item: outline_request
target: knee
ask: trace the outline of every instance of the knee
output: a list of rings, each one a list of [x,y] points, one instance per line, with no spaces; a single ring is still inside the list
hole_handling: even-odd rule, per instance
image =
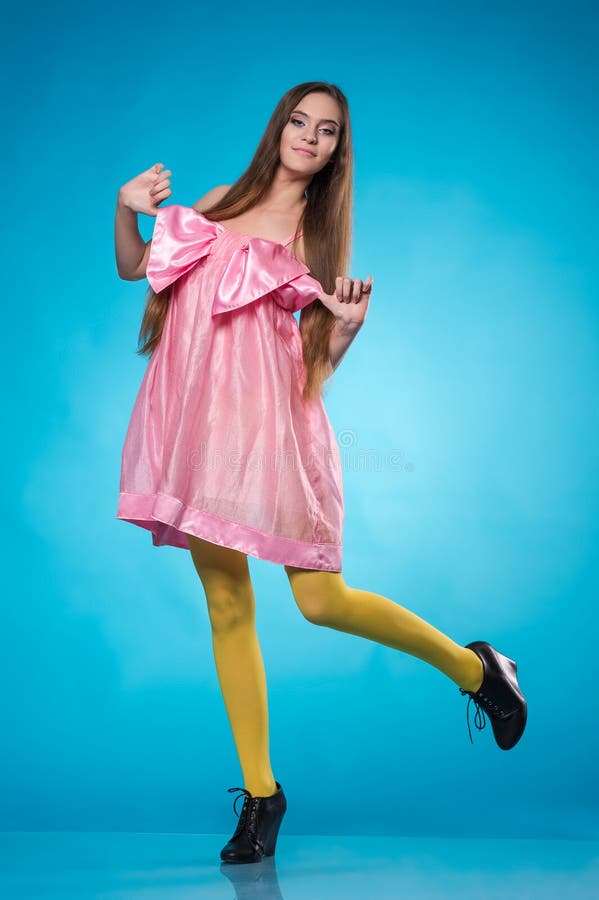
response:
[[[254,598],[251,590],[239,586],[213,585],[207,589],[206,596],[211,628],[214,633],[227,633],[241,626],[254,622],[255,608]]]
[[[193,563],[202,582],[206,598],[210,620],[213,632],[226,632],[253,621],[255,614],[255,599],[247,561],[247,554],[222,546],[188,534],[188,541]]]
[[[342,599],[345,586],[341,573],[334,573],[322,571],[297,569],[293,567],[285,566],[294,598],[297,605],[304,618],[313,624],[326,626],[335,620],[335,610]]]
[[[304,618],[312,624],[324,626],[328,624],[331,619],[330,610],[327,604],[318,596],[308,595],[300,598],[296,597],[296,603]]]

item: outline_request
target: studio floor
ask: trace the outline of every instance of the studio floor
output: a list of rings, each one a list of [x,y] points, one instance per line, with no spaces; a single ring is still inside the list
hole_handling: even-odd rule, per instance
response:
[[[0,832],[0,896],[5,900],[69,900],[143,898],[147,900],[225,900],[342,900],[453,898],[480,900],[511,898],[519,900],[569,900],[599,898],[599,841],[553,840],[457,839],[409,837],[279,835],[276,856],[256,864],[236,865],[220,863],[219,851],[230,836],[139,833]]]

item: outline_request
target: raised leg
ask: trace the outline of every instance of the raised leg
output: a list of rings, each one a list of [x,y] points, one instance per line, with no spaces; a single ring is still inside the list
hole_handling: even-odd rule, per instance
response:
[[[381,595],[348,586],[341,573],[314,570],[285,566],[295,600],[305,618],[314,623],[363,637],[420,658],[443,672],[461,688],[476,691],[482,683],[483,669],[481,660],[473,651],[458,644],[442,632],[409,610],[392,600]]]

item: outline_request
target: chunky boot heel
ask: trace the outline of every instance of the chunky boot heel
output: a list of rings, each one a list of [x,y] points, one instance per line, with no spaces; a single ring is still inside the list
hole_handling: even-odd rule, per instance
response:
[[[506,750],[511,749],[520,739],[525,729],[527,718],[527,703],[520,689],[517,678],[517,665],[515,661],[499,652],[487,642],[473,641],[465,646],[478,654],[483,666],[483,680],[478,691],[474,692],[459,688],[461,695],[468,694],[467,719],[471,743],[472,739],[468,717],[470,701],[474,701],[477,711],[474,719],[476,727],[481,731],[485,726],[485,711],[489,715],[495,739],[500,748]]]
[[[282,809],[273,820],[273,821],[264,843],[264,856],[273,856],[275,852],[276,844],[281,823],[284,815],[285,809]]]
[[[236,797],[233,806],[239,820],[233,835],[220,852],[221,861],[233,863],[244,863],[259,862],[263,856],[274,856],[279,829],[287,806],[283,790],[279,782],[275,782],[278,790],[271,796],[254,796],[245,788],[236,787],[228,788],[229,792],[240,791],[245,795],[242,810],[238,814],[235,805],[241,794]]]

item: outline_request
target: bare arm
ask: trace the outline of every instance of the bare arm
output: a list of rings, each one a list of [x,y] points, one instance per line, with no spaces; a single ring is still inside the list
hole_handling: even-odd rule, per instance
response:
[[[117,271],[120,278],[131,281],[138,280],[145,277],[146,267],[151,241],[145,242],[138,229],[138,214],[124,203],[121,193],[119,192],[116,208],[115,219],[115,247]]]
[[[139,201],[138,196],[132,197],[133,182],[129,182],[118,194],[115,218],[115,248],[118,274],[122,279],[134,281],[145,278],[152,240],[144,241],[139,231],[137,213],[132,207]],[[149,195],[154,197],[153,203],[161,201],[171,195],[167,176],[171,174],[170,170],[156,174],[151,170],[157,186],[149,190]],[[208,208],[220,199],[229,189],[230,185],[221,185],[210,190],[193,205],[198,212]],[[150,210],[140,210],[151,214],[156,215],[156,207]],[[143,189],[148,191],[148,186],[144,184]]]
[[[114,232],[117,272],[123,280],[139,280],[145,276],[151,241],[145,242],[138,230],[137,216],[140,212],[153,217],[157,215],[159,204],[172,195],[169,176],[173,173],[164,169],[163,163],[155,163],[150,168],[129,180],[118,190]]]
[[[329,341],[329,356],[334,370],[338,367],[353,340],[360,329],[360,325],[353,325],[349,326],[345,325],[340,321],[336,321],[331,333]],[[304,334],[304,330],[300,316],[299,328],[302,335]]]
[[[365,321],[372,291],[373,279],[370,274],[364,282],[360,279],[355,279],[345,276],[338,276],[335,280],[335,292],[330,295],[325,293],[320,296],[321,301],[336,317],[329,341],[329,355],[334,370],[338,367],[347,350]]]
[[[361,327],[360,323],[348,325],[339,320],[336,321],[330,336],[329,347],[329,354],[334,371],[338,366]]]

